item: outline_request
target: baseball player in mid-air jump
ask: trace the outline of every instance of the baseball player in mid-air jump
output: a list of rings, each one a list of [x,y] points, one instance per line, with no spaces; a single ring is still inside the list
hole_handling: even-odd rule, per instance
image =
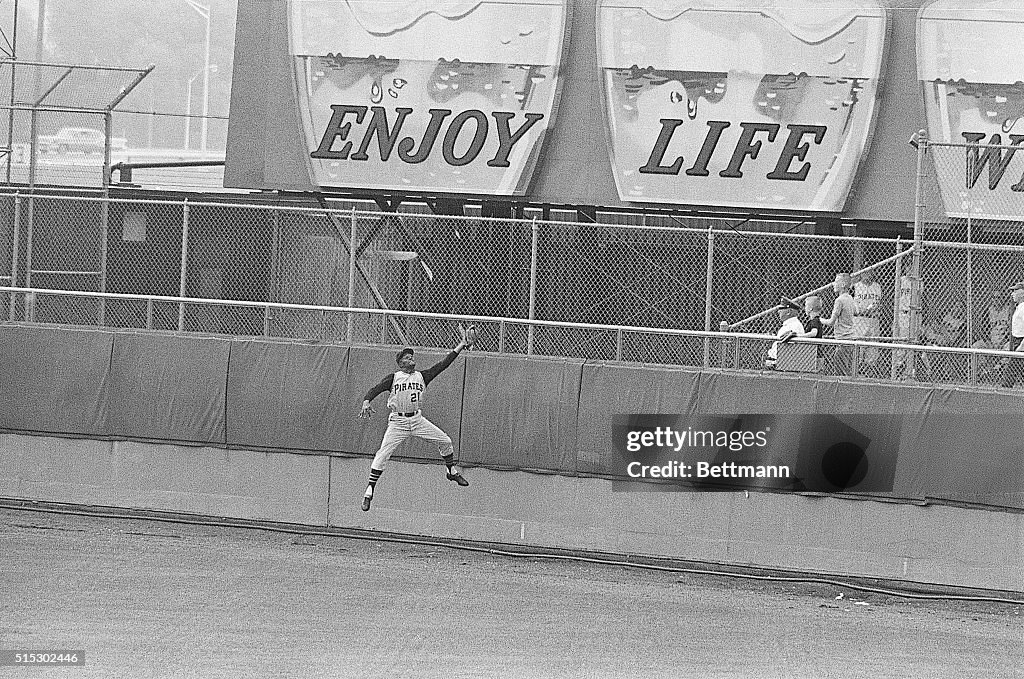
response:
[[[389,392],[387,403],[389,410],[388,425],[379,448],[371,464],[368,483],[361,505],[363,511],[368,511],[373,497],[375,486],[380,479],[388,460],[396,449],[410,437],[416,437],[435,443],[447,467],[447,478],[461,486],[469,485],[454,462],[454,451],[451,438],[421,414],[424,391],[431,381],[453,363],[462,350],[472,345],[477,331],[472,326],[462,331],[462,341],[438,363],[421,372],[417,371],[413,349],[407,347],[398,352],[396,359],[399,370],[389,375],[365,394],[359,418],[370,418],[375,412],[371,405],[372,400],[384,392]]]

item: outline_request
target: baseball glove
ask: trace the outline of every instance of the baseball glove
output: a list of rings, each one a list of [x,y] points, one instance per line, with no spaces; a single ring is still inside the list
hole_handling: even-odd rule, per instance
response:
[[[463,341],[467,349],[468,348],[472,348],[478,338],[479,332],[474,324],[462,329]]]

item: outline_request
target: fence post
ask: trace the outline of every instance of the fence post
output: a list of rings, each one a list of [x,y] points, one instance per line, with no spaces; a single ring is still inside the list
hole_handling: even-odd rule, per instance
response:
[[[187,267],[190,223],[190,209],[187,198],[183,203],[183,211],[181,249],[179,286],[179,297],[186,297]],[[178,331],[184,331],[185,309],[185,302],[179,302]]]
[[[912,275],[910,321],[910,336],[907,344],[917,344],[919,340],[921,323],[921,286],[922,278],[921,265],[923,242],[923,230],[922,209],[926,206],[922,203],[923,197],[923,179],[924,161],[928,143],[927,132],[923,128],[917,132],[916,141],[917,156],[914,219],[914,251],[912,257]],[[909,369],[913,375],[915,371],[916,352],[911,353]]]
[[[104,167],[105,181],[100,208],[100,232],[99,255],[99,279],[98,290],[102,293],[106,293],[107,275],[107,265],[108,259],[107,255],[109,234],[109,191],[106,185],[107,167]],[[105,312],[106,298],[99,298],[97,315],[99,327],[105,325]]]
[[[713,284],[714,256],[714,247],[715,235],[711,225],[708,229],[706,276],[706,291],[705,308],[704,329],[708,333],[711,329],[712,304]],[[710,363],[710,338],[705,337],[704,344],[703,367],[709,367]]]
[[[15,199],[12,250],[11,281],[11,287],[18,287],[18,266],[20,237],[21,197],[19,193],[15,193]],[[16,301],[16,293],[11,293],[10,299],[9,320],[14,323],[16,317],[15,309]]]
[[[974,305],[973,288],[973,229],[971,213],[972,202],[968,191],[967,210],[967,269],[966,273],[967,283],[967,311],[966,324],[967,332],[966,347],[971,348],[973,341],[973,309]],[[969,384],[977,384],[977,356],[974,352],[969,357]],[[965,153],[969,151],[965,148]]]
[[[271,270],[270,291],[271,301],[277,302],[281,301],[281,213],[279,209],[272,210],[272,237]],[[265,320],[268,324],[270,314],[268,310]]]
[[[354,309],[355,303],[355,281],[356,255],[357,249],[356,244],[358,235],[357,230],[357,222],[355,208],[354,206],[351,211],[351,218],[349,248],[348,293],[348,299],[347,306]],[[354,315],[349,311],[347,320],[346,341],[350,344],[353,340]]]
[[[33,105],[30,114],[30,133],[29,156],[29,169],[28,184],[30,191],[34,191],[37,166],[37,156],[39,152],[38,143],[38,125],[37,120],[38,114],[36,105]]]
[[[724,369],[726,366],[726,359],[728,338],[723,337],[720,341],[720,367]],[[724,321],[720,321],[719,326],[719,331],[723,333],[728,332],[728,324]]]
[[[501,355],[505,353],[506,337],[506,322],[503,318],[499,323],[499,340],[498,351]]]
[[[893,291],[893,312],[890,332],[894,338],[898,338],[896,332],[902,331],[902,320],[900,316],[901,283],[902,273],[904,265],[903,258],[898,257],[895,262],[894,286]],[[890,370],[890,376],[893,381],[897,381],[900,365],[897,361],[897,352],[904,354],[903,350],[895,350],[889,349],[891,367]],[[897,236],[896,245],[896,255],[902,254],[903,247],[900,236]]]
[[[528,317],[531,322],[528,329],[527,350],[527,355],[532,355],[534,344],[534,327],[531,321],[535,320],[538,260],[539,226],[535,215],[532,221],[531,231],[532,235],[531,258],[530,287]]]
[[[103,156],[102,179],[102,185],[105,192],[108,189],[111,177],[111,140],[113,131],[112,114],[111,110],[107,109],[104,114],[104,145]]]
[[[35,196],[30,193],[28,197],[28,207],[26,249],[25,288],[32,288],[32,283],[33,250],[34,230],[34,218]],[[26,305],[25,312],[26,319],[29,314],[29,300],[26,295],[25,302]]]
[[[615,361],[622,361],[623,334],[620,327],[616,332],[616,350]]]
[[[10,108],[8,112],[8,130],[6,144],[8,150],[6,168],[6,184],[11,185],[11,177],[13,157],[13,133],[15,117],[15,111],[14,106],[17,89],[16,85],[17,53],[17,20],[14,20],[12,28],[11,50],[12,54],[10,64],[11,71],[10,84]]]

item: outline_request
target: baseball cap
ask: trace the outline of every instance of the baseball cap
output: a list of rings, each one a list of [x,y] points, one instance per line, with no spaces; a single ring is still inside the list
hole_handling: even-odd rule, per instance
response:
[[[406,355],[414,355],[414,350],[410,347],[405,347],[397,353],[396,358],[396,363],[401,361],[402,357]]]
[[[802,310],[802,307],[791,299],[785,297],[781,297],[779,307],[783,309],[790,309],[799,311]]]
[[[1008,291],[1011,292],[1016,290],[1020,290],[1024,289],[1024,281],[1020,281],[1011,286]]]

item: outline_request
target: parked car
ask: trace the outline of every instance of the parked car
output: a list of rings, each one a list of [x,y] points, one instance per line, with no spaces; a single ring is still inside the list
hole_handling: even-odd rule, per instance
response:
[[[67,153],[71,152],[92,153],[103,153],[104,147],[104,134],[101,130],[90,128],[67,127],[60,129],[55,135],[40,135],[38,139],[40,149],[44,152]],[[127,149],[127,139],[119,137],[111,137],[111,150],[115,151]]]

